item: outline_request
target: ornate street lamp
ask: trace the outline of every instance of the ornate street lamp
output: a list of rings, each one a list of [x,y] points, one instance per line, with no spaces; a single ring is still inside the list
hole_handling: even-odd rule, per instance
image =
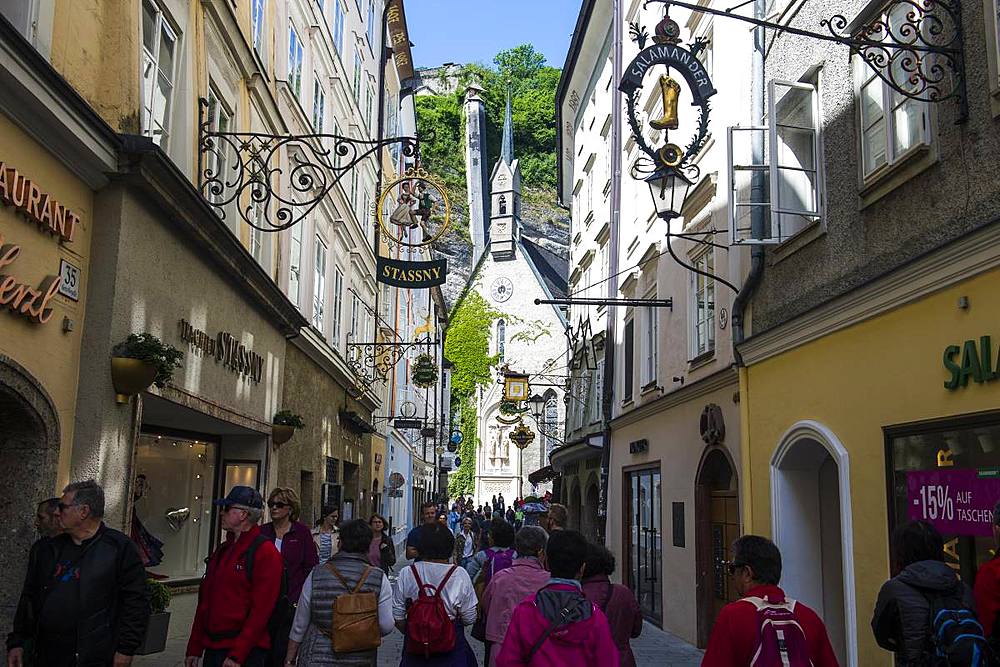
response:
[[[663,169],[659,169],[645,179],[650,191],[654,204],[656,212],[659,217],[668,221],[681,215],[683,205],[689,190],[693,184],[685,175],[669,167]]]
[[[536,422],[542,418],[546,402],[545,398],[535,393],[528,401],[530,411]]]

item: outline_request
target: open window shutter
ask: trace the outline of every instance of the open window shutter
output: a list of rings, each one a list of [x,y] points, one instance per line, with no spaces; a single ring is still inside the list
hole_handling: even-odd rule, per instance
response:
[[[760,138],[762,147],[766,143],[769,127],[763,126],[737,127],[727,128],[727,156],[730,191],[728,199],[730,239],[732,245],[777,243],[777,240],[770,238],[770,224],[767,220],[770,215],[767,181],[771,170],[762,149],[759,155],[753,155],[752,145],[755,138]],[[763,210],[765,215],[765,229],[762,238],[754,238],[751,227],[752,212],[755,208]],[[761,191],[755,196],[752,192],[753,173],[763,173],[765,184]]]
[[[779,243],[792,236],[819,217],[820,209],[818,155],[818,110],[814,84],[773,80],[769,84],[769,138],[771,209],[771,236]]]

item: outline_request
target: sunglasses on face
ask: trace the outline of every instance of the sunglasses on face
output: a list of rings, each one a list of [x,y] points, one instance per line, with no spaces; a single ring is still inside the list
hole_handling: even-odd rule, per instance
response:
[[[739,561],[732,562],[726,562],[726,570],[729,576],[734,576],[737,571],[742,568],[747,567],[747,564]]]
[[[286,503],[278,501],[269,501],[267,504],[270,509],[282,509],[290,506]]]

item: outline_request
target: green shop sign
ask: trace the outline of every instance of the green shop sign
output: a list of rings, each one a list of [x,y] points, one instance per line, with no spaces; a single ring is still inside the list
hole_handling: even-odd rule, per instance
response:
[[[994,363],[991,336],[981,336],[978,342],[974,340],[966,340],[963,346],[951,345],[945,348],[943,355],[943,365],[951,376],[944,384],[945,389],[952,390],[967,386],[970,377],[975,383],[983,384],[1000,378],[1000,358]]]

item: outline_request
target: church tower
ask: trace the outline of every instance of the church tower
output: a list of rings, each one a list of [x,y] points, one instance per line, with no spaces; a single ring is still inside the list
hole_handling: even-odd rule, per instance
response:
[[[516,245],[520,234],[519,225],[521,206],[521,187],[518,161],[513,156],[513,132],[510,90],[508,88],[501,148],[501,155],[492,172],[490,183],[491,197],[489,235],[489,248],[494,261],[507,261],[514,258]]]

